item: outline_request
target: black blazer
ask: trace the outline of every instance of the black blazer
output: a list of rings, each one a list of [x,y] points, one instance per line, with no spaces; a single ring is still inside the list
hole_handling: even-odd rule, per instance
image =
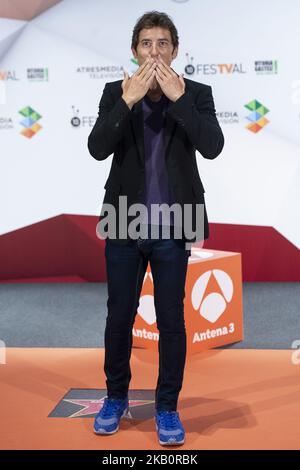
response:
[[[219,155],[224,145],[224,137],[216,117],[211,87],[185,78],[185,93],[175,103],[171,102],[166,114],[165,143],[165,157],[169,181],[172,186],[176,201],[182,206],[186,203],[191,203],[194,211],[196,203],[204,205],[204,239],[209,237],[209,229],[204,197],[204,188],[197,167],[195,151],[198,150],[204,158],[213,159]],[[113,204],[118,214],[118,196],[127,195],[127,206],[139,202],[143,202],[142,198],[144,187],[145,170],[144,159],[144,124],[141,100],[130,109],[122,98],[121,80],[106,84],[100,101],[98,117],[88,139],[88,148],[91,155],[97,160],[104,160],[113,153],[112,165],[104,187],[106,191],[103,202]],[[115,240],[119,243],[127,243],[128,240]],[[99,219],[105,214],[101,211]],[[128,216],[128,223],[133,219]]]

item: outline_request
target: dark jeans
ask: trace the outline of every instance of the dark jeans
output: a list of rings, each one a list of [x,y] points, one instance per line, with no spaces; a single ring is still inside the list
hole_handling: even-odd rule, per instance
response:
[[[184,241],[172,238],[157,240],[145,237],[130,241],[127,245],[120,245],[107,238],[105,250],[108,290],[108,299],[107,303],[108,311],[105,332],[105,357],[104,370],[106,377],[107,393],[109,398],[123,398],[127,396],[131,376],[130,361],[132,345],[132,330],[139,302],[140,292],[149,259],[154,283],[154,301],[156,313],[157,326],[159,331],[159,373],[155,395],[156,409],[161,410],[176,410],[179,393],[182,387],[183,378],[186,355],[186,335],[184,317],[184,310],[185,284],[188,258],[191,252],[185,249]]]

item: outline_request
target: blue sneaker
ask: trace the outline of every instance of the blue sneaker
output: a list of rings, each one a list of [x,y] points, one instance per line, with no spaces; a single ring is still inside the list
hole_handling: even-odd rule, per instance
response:
[[[182,445],[185,441],[185,431],[183,426],[180,420],[178,412],[174,411],[159,411],[155,413],[156,427],[160,445]]]
[[[128,398],[122,399],[113,399],[105,398],[104,403],[101,409],[98,413],[95,418],[94,425],[94,432],[97,434],[112,434],[117,432],[119,428],[119,424],[121,417],[125,416],[128,412],[129,406]]]

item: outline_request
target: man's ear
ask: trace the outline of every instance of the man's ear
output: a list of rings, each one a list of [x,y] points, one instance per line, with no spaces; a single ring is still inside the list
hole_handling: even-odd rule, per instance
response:
[[[137,52],[136,51],[132,46],[131,50],[133,55],[136,60],[137,57]]]
[[[172,60],[173,60],[177,57],[178,51],[178,46],[177,46],[172,53]]]

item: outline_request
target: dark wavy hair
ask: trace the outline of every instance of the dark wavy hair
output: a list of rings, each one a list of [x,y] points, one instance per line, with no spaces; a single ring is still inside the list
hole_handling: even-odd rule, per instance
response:
[[[174,49],[178,47],[179,41],[178,33],[176,28],[172,20],[166,13],[155,11],[151,11],[143,14],[137,21],[134,27],[132,36],[131,47],[136,51],[139,39],[139,34],[142,29],[149,29],[155,27],[160,27],[169,30],[171,35],[172,42]]]

